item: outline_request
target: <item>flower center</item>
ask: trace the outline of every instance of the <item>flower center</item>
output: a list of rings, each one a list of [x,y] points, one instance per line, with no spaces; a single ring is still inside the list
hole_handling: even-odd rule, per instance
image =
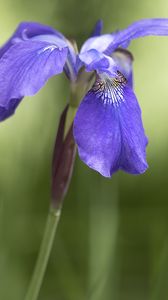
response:
[[[92,88],[92,91],[96,94],[97,98],[101,99],[104,105],[113,104],[111,105],[117,106],[122,102],[124,101],[123,92],[123,90],[126,84],[127,84],[127,80],[121,72],[117,71],[116,77],[112,78],[104,74],[99,75],[99,76],[94,84]]]

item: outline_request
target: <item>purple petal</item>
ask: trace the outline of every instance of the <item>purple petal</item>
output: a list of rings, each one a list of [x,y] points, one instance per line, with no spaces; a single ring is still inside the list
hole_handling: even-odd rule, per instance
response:
[[[106,54],[110,54],[113,51],[120,46],[120,47],[124,47],[129,45],[127,44],[133,39],[146,36],[167,36],[168,34],[168,19],[146,19],[135,22],[125,29],[120,31],[114,35],[113,39],[105,51]]]
[[[98,72],[98,73],[102,73],[105,72],[112,76],[113,76],[120,67],[120,66],[116,64],[113,58],[97,51],[98,50],[93,49],[82,53],[80,53],[78,57],[80,62],[79,64],[80,68],[83,63],[84,64],[87,72],[94,71],[94,70]],[[82,64],[81,63],[82,61]]]
[[[16,38],[23,39],[23,38],[25,34],[27,38],[31,38],[38,35],[47,35],[51,34],[56,36],[63,40],[65,39],[63,35],[59,32],[48,26],[33,22],[23,22],[19,24],[19,25],[12,36],[11,37],[0,49],[0,57],[13,45],[14,41]]]
[[[147,137],[145,135],[141,117],[141,111],[135,95],[130,87],[126,87],[124,91],[124,102],[122,106],[121,104],[119,110],[120,118],[120,124],[122,133],[122,148],[120,164],[120,168],[129,173],[134,174],[144,173],[148,166],[146,160],[146,147],[148,143]]]
[[[81,49],[81,53],[88,51],[92,49],[96,49],[97,51],[102,52],[108,55],[110,55],[113,51],[119,47],[124,47],[122,48],[128,47],[129,44],[131,40],[137,38],[151,35],[152,36],[167,36],[168,34],[168,19],[164,18],[162,19],[146,19],[138,21],[134,23],[125,29],[120,31],[117,31],[111,34],[106,34],[89,38],[83,45]]]
[[[30,96],[35,94],[46,82],[51,76],[61,73],[63,69],[66,59],[68,50],[65,48],[60,49],[54,45],[45,42],[29,41],[25,41],[16,44],[9,48],[9,49],[3,56],[0,60],[0,119],[7,117],[12,114],[17,105],[24,96]]]
[[[113,54],[111,55],[114,60],[116,64],[120,66],[120,72],[124,75],[127,80],[127,81],[131,88],[133,88],[133,72],[132,67],[133,57],[131,53],[127,50],[122,48],[118,48],[115,52],[111,53]]]
[[[92,33],[91,36],[92,37],[100,36],[102,31],[103,25],[103,21],[102,20],[98,20],[96,23]]]
[[[22,99],[22,98],[18,99],[11,99],[9,105],[7,107],[3,106],[0,105],[0,121],[2,121],[9,117],[10,115],[11,117],[14,113],[16,108],[19,104]]]
[[[77,112],[74,122],[74,137],[77,144],[80,158],[85,163],[91,168],[97,171],[101,174],[106,177],[111,177],[111,168],[113,165],[113,170],[117,170],[118,168],[119,157],[121,149],[121,138],[119,126],[117,117],[114,110],[110,106],[108,110],[96,96],[94,92],[90,91],[85,97],[80,106]]]
[[[76,54],[72,45],[66,38],[61,38],[58,36],[51,34],[47,34],[43,35],[38,35],[31,38],[31,40],[36,41],[41,41],[56,45],[56,46],[61,48],[66,47],[68,47],[68,50],[67,61],[64,67],[64,70],[67,76],[70,80],[75,81],[77,76],[76,61]]]
[[[73,47],[69,41],[59,32],[48,26],[37,23],[31,22],[23,22],[18,26],[16,30],[12,36],[0,49],[0,59],[6,51],[13,45],[17,42],[19,42],[31,39],[32,40],[40,41],[44,41],[55,45],[62,48],[64,47],[68,47],[68,53],[67,60],[68,64],[65,65],[64,70],[70,80],[75,80],[77,75],[76,64],[76,55],[74,51]]]
[[[145,150],[147,142],[144,131],[141,118],[141,112],[135,96],[131,89],[127,84],[123,76],[119,73],[119,77],[111,79],[98,79],[91,90],[87,94],[81,103],[77,112],[74,122],[74,137],[77,144],[80,158],[91,168],[97,171],[105,177],[109,177],[120,168],[127,172],[135,174],[143,173],[147,167]]]
[[[105,34],[103,35],[89,38],[83,45],[80,52],[81,53],[88,51],[92,49],[94,49],[100,52],[105,52],[105,51],[111,44],[114,38],[114,35],[116,34]]]

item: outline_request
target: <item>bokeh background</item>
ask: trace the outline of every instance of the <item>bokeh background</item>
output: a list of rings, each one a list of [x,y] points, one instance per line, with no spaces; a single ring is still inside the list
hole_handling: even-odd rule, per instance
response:
[[[39,299],[44,300],[105,300],[154,300],[167,299],[168,287],[168,151],[168,37],[150,37],[133,41],[130,48],[134,55],[135,88],[143,113],[144,124],[149,138],[148,155],[149,170],[142,176],[133,176],[120,172],[108,180],[88,168],[77,157],[72,183],[64,204],[62,216]],[[49,207],[51,162],[52,153],[59,117],[69,97],[68,83],[63,74],[51,79],[36,96],[24,99],[13,117],[0,124],[0,300],[23,300],[34,267],[42,236]],[[168,17],[168,4],[167,0],[151,1],[84,0],[42,0],[0,0],[0,43],[3,44],[22,20],[35,21],[50,25],[63,32],[66,36],[75,38],[79,45],[88,37],[96,21],[102,17],[104,23],[104,32],[110,32],[124,27],[141,18]]]

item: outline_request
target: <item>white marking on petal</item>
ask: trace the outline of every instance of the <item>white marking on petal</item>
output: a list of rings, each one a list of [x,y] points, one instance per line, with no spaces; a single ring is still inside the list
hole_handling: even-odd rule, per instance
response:
[[[101,74],[97,79],[92,89],[96,95],[97,98],[101,99],[104,105],[109,105],[120,106],[118,105],[125,101],[124,100],[123,89],[127,82],[126,78],[125,78],[121,72],[117,71],[116,77],[112,78],[111,78],[105,74]]]
[[[51,52],[55,50],[56,49],[62,50],[60,48],[55,45],[50,45],[45,47],[44,48],[39,50],[38,53],[39,54],[43,53],[49,50]]]
[[[23,40],[28,40],[29,39],[27,33],[28,33],[28,29],[26,28],[22,31],[22,35],[21,33],[22,37]]]

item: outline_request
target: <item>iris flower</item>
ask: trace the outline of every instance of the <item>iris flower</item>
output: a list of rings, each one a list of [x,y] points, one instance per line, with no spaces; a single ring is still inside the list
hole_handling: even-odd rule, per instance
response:
[[[22,99],[26,96],[32,96],[40,90],[49,78],[64,71],[71,83],[77,83],[82,74],[92,74],[94,79],[92,87],[88,90],[79,105],[74,121],[74,127],[73,131],[75,140],[81,160],[91,168],[97,171],[105,177],[111,177],[113,173],[120,169],[132,174],[139,174],[145,172],[148,166],[146,160],[146,153],[147,139],[143,127],[140,108],[133,90],[132,59],[132,55],[127,49],[130,42],[134,39],[150,35],[168,35],[168,19],[145,19],[136,22],[123,30],[107,34],[101,34],[102,26],[101,22],[97,23],[91,37],[85,41],[78,53],[73,45],[64,35],[48,26],[30,22],[25,22],[20,24],[12,36],[0,49],[0,119],[1,121],[11,116]]]

